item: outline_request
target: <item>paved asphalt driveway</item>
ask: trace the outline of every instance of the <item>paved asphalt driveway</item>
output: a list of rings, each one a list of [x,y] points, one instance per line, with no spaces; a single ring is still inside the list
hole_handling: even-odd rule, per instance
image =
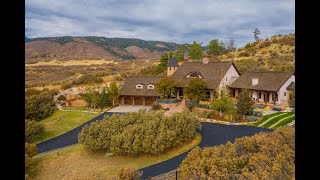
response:
[[[251,126],[227,125],[211,123],[207,122],[202,122],[202,129],[200,133],[202,136],[202,140],[199,145],[201,148],[211,146],[216,146],[222,144],[224,144],[228,141],[234,142],[235,138],[246,136],[250,136],[262,131],[265,132],[271,131],[271,129],[268,129]],[[123,114],[118,112],[105,112],[98,116],[78,127],[61,135],[38,144],[37,145],[38,154],[39,153],[50,151],[55,149],[64,147],[78,143],[78,135],[81,131],[82,127],[95,121],[103,119],[104,115],[110,116],[114,113]],[[143,173],[142,178],[145,179],[151,176],[156,176],[173,170],[177,168],[182,161],[187,155],[191,151],[189,151],[178,156],[163,162],[144,168],[140,169]]]
[[[80,126],[76,127],[76,128],[65,133],[61,135],[43,142],[37,144],[37,152],[40,153],[50,151],[55,149],[64,147],[78,143],[78,135],[84,126],[89,124],[92,122],[103,119],[104,116],[110,116],[114,113],[112,112],[105,112],[85,123]]]
[[[252,126],[227,125],[211,123],[207,122],[202,122],[202,129],[200,133],[202,136],[202,140],[199,145],[201,148],[211,146],[215,146],[227,143],[227,141],[234,142],[235,138],[246,136],[250,136],[255,134],[259,132],[268,132],[273,131],[270,129],[260,128]],[[177,168],[182,161],[187,155],[190,151],[182,154],[178,156],[163,162],[144,168],[140,169],[141,172],[143,170],[142,179],[146,179],[151,176],[156,176],[173,170]]]

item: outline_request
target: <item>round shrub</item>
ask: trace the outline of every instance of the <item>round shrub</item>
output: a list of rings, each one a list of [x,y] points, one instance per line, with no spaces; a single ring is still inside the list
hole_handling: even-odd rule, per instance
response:
[[[165,117],[160,111],[151,111],[149,112],[143,111],[133,112],[122,115],[115,115],[115,114],[100,121],[91,123],[91,124],[84,127],[78,136],[79,142],[85,146],[85,148],[91,151],[99,151],[110,152],[115,154],[136,156],[142,154],[160,154],[171,148],[175,147],[192,140],[196,134],[196,130],[201,128],[201,124],[194,114],[188,111],[184,111],[180,113],[175,114],[170,117]]]

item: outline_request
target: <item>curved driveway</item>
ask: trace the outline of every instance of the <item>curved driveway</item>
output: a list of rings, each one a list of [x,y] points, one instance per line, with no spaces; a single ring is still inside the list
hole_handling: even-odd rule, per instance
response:
[[[72,145],[78,143],[78,135],[84,126],[96,121],[99,120],[103,119],[104,116],[110,116],[115,113],[113,112],[105,112],[83,124],[63,134],[53,138],[46,141],[40,142],[42,143],[37,144],[37,152],[40,153],[41,153],[64,147]],[[119,114],[123,114],[121,113],[116,113]]]
[[[215,146],[219,145],[224,144],[228,141],[233,142],[236,138],[253,135],[259,132],[269,132],[273,130],[251,126],[239,125],[227,125],[211,123],[207,122],[202,122],[202,129],[200,133],[202,136],[202,140],[198,147],[202,147],[200,148],[211,146]],[[156,176],[173,170],[177,168],[182,161],[187,155],[191,150],[190,150],[178,156],[163,162],[143,168],[139,170],[143,172],[142,179],[146,179],[152,176]]]
[[[202,122],[202,128],[200,132],[202,136],[202,140],[199,145],[201,148],[211,146],[215,146],[227,143],[227,141],[234,142],[235,138],[246,136],[250,136],[255,134],[259,132],[269,132],[273,130],[258,127],[241,125],[227,125],[211,123],[207,122]],[[110,112],[105,112],[76,128],[56,137],[43,142],[37,144],[37,149],[38,153],[41,153],[64,147],[72,145],[78,143],[78,135],[83,127],[84,126],[89,124],[92,122],[103,119],[104,116],[110,116],[115,113],[120,114],[124,113]],[[166,161],[140,169],[141,172],[143,170],[142,179],[147,179],[148,177],[155,176],[171,171],[177,168],[182,161],[187,155],[191,150],[190,150],[182,154]]]

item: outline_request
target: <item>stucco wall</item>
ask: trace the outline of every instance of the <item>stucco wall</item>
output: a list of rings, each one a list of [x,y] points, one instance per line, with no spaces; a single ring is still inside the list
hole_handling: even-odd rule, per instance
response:
[[[260,97],[258,97],[259,93],[256,91],[252,91],[252,99],[256,101],[258,101],[256,100]]]
[[[239,75],[234,66],[232,65],[227,71],[226,73],[221,80],[218,87],[218,91],[221,92],[222,87],[227,84],[227,83],[231,78],[232,77],[239,77]]]
[[[295,82],[295,77],[293,74],[282,86],[277,93],[278,93],[278,102],[276,103],[284,104],[282,103],[287,103],[289,98],[288,92],[286,88],[290,85],[291,82]],[[286,96],[284,96],[284,92],[286,92]]]

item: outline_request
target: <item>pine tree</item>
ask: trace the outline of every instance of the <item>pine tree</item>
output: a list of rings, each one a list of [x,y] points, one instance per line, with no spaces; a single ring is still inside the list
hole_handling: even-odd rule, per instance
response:
[[[257,28],[256,28],[253,33],[254,34],[254,38],[256,42],[259,41],[259,36],[257,36],[261,34],[261,33],[259,29]]]
[[[202,57],[203,50],[202,49],[200,44],[195,41],[194,41],[190,49],[189,54],[189,58],[193,60],[201,59]]]

